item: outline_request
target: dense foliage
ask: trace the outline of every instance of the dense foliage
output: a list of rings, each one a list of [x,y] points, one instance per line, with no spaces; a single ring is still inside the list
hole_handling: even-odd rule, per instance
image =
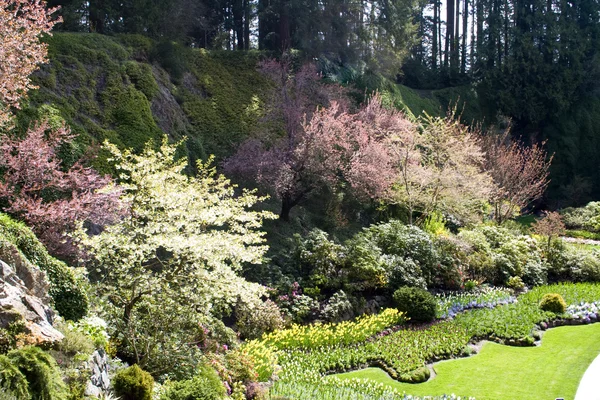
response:
[[[65,397],[66,392],[66,388],[60,373],[55,359],[38,347],[28,346],[9,352],[7,356],[13,366],[16,367],[27,381],[27,393],[32,399],[41,400],[57,400]],[[15,379],[22,379],[17,375],[12,375],[10,384],[16,384]],[[17,389],[17,394],[21,389]]]
[[[200,330],[211,318],[224,315],[239,301],[251,306],[260,302],[264,287],[246,281],[236,274],[242,263],[260,263],[265,250],[263,234],[259,229],[263,219],[272,217],[270,213],[250,210],[252,206],[261,199],[246,190],[239,196],[234,196],[234,187],[208,164],[197,163],[197,176],[187,176],[182,173],[187,164],[185,159],[175,160],[176,146],[167,144],[166,139],[158,151],[148,145],[142,155],[119,151],[116,146],[107,144],[124,185],[123,203],[128,205],[128,213],[119,223],[108,227],[100,235],[88,236],[84,230],[79,230],[78,238],[89,249],[102,273],[102,281],[96,286],[98,295],[106,301],[104,312],[114,332],[110,334],[120,339],[120,353],[156,375],[181,372],[194,364],[194,352],[201,341]]]
[[[549,311],[553,312],[557,314],[561,314],[565,312],[566,308],[566,304],[564,300],[560,294],[553,293],[545,294],[540,302],[540,308],[545,311]]]
[[[216,372],[212,369],[208,367],[202,367],[196,375],[192,379],[179,381],[169,385],[167,390],[160,397],[161,400],[221,400],[226,394],[226,389]]]
[[[114,376],[112,384],[117,395],[124,400],[151,400],[154,383],[152,376],[147,372],[143,370],[137,365],[132,366],[119,371]]]
[[[406,313],[407,317],[412,321],[421,322],[430,322],[437,316],[437,303],[434,297],[424,289],[412,287],[401,287],[393,293],[394,301],[399,310]]]
[[[89,301],[86,292],[86,282],[63,262],[58,260],[51,256],[29,228],[22,223],[16,221],[4,214],[0,214],[0,249],[10,250],[7,246],[14,245],[25,259],[36,265],[47,274],[50,283],[49,294],[53,301],[54,306],[61,316],[67,319],[76,321],[87,314],[89,307]]]
[[[58,155],[61,148],[69,147],[75,138],[65,126],[53,127],[46,121],[31,127],[23,138],[3,137],[0,149],[0,167],[3,171],[0,187],[0,197],[9,204],[4,210],[23,219],[35,230],[36,234],[52,254],[74,261],[78,259],[78,249],[73,244],[68,234],[74,230],[77,222],[83,221],[88,226],[100,228],[115,221],[120,215],[120,206],[118,199],[121,190],[114,186],[112,178],[108,176],[101,176],[93,169],[84,167],[80,160],[68,167],[62,163]]]

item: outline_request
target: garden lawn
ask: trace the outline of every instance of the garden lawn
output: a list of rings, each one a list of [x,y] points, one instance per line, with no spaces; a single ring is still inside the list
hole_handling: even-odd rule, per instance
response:
[[[574,398],[579,382],[588,366],[600,352],[600,323],[587,325],[559,327],[549,330],[544,334],[541,347],[514,347],[501,345],[491,342],[485,343],[480,353],[472,357],[439,362],[434,365],[437,376],[428,382],[417,384],[400,383],[392,379],[381,369],[372,368],[335,375],[340,378],[365,378],[380,382],[412,395],[439,395],[452,393],[476,397],[477,400],[517,399],[524,400],[554,399],[561,397],[567,400]]]

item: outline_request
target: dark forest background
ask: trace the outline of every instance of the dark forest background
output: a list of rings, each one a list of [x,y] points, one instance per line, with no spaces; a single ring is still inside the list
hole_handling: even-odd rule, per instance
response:
[[[292,51],[299,60],[316,60],[326,77],[344,83],[368,82],[371,89],[390,81],[413,88],[424,99],[431,98],[437,89],[458,88],[456,93],[464,93],[462,106],[475,111],[462,114],[467,123],[478,123],[486,127],[504,127],[511,121],[513,135],[527,142],[546,142],[547,151],[555,154],[551,175],[552,181],[544,205],[551,207],[582,204],[600,196],[600,172],[598,165],[600,146],[600,3],[596,0],[475,0],[425,1],[403,0],[132,0],[49,0],[49,6],[60,6],[63,22],[55,30],[116,35],[123,33],[143,35],[154,40],[163,52],[173,51],[173,43],[183,47],[238,51],[258,50],[275,56]]]

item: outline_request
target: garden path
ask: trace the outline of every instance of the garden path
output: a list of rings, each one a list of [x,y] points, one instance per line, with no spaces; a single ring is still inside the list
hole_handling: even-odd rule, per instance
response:
[[[590,365],[587,369],[582,378],[580,382],[575,396],[575,400],[600,400],[600,355],[598,355]]]

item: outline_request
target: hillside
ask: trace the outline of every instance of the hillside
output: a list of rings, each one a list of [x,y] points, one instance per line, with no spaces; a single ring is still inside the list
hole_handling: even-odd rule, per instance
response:
[[[39,89],[31,92],[29,104],[19,115],[20,125],[24,127],[39,117],[61,118],[79,135],[80,153],[89,145],[95,145],[107,139],[120,146],[140,150],[148,140],[155,140],[165,131],[173,140],[188,136],[187,149],[191,158],[203,157],[207,154],[215,154],[219,157],[229,153],[236,144],[250,133],[259,118],[267,83],[255,70],[258,53],[211,52],[182,48],[170,43],[159,44],[141,36],[130,35],[113,37],[91,34],[58,33],[49,38],[49,62],[34,77]]]
[[[30,92],[30,102],[19,115],[20,126],[25,127],[41,117],[65,121],[79,136],[75,157],[82,155],[88,146],[94,146],[107,139],[120,146],[140,150],[145,142],[156,139],[164,132],[175,140],[187,135],[187,149],[191,160],[215,154],[219,160],[230,154],[237,144],[254,130],[262,115],[264,102],[270,84],[256,70],[257,63],[262,56],[259,52],[208,51],[203,49],[192,49],[167,42],[156,42],[139,35],[122,35],[112,36],[77,33],[56,33],[47,40],[49,47],[49,61],[33,78],[39,89]],[[448,105],[474,98],[474,92],[469,87],[419,92],[376,76],[355,83],[363,98],[365,91],[379,90],[390,103],[417,115],[425,112],[436,115],[442,113]],[[467,121],[477,118],[478,110],[468,103],[463,116]]]

